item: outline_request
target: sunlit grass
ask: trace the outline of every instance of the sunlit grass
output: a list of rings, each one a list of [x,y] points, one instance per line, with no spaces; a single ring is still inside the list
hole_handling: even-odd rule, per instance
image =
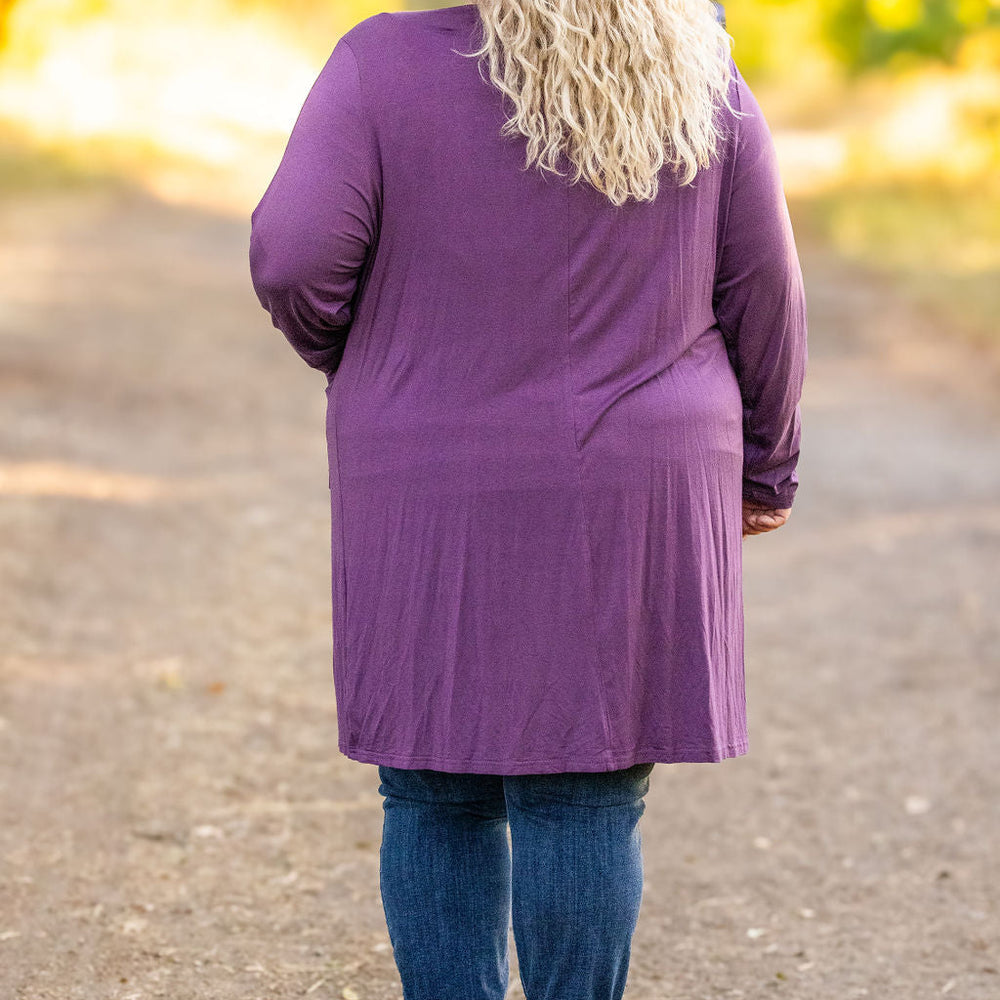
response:
[[[97,136],[70,142],[62,138],[41,139],[17,122],[0,120],[0,197],[15,198],[57,190],[88,190],[121,186],[137,182],[147,165],[164,161],[165,153],[148,140],[138,137]]]
[[[808,225],[841,254],[884,276],[902,294],[936,314],[945,330],[952,328],[992,349],[1000,349],[1000,196],[1000,181],[985,181],[972,187],[923,180],[904,183],[853,185],[815,195],[802,207]]]
[[[201,207],[207,210],[243,215],[265,184],[280,155],[283,140],[280,134],[247,138],[248,165],[237,174],[225,166],[207,164],[187,154],[166,150],[144,136],[97,135],[71,141],[61,138],[39,138],[15,122],[0,120],[0,200],[16,200],[27,196],[74,191],[89,192],[139,188],[167,202]]]
[[[829,233],[839,247],[857,256],[867,255],[883,266],[896,269],[920,270],[958,277],[979,275],[1000,270],[1000,191],[981,188],[966,190],[927,184],[855,189],[818,201],[827,220]]]
[[[93,159],[83,156],[76,147],[47,146],[38,142],[28,130],[12,122],[0,122],[0,193],[11,198],[54,188],[72,187],[105,182],[110,179],[108,169],[97,165]]]
[[[235,211],[244,211],[268,182],[306,94],[340,35],[357,21],[392,4],[290,1],[286,8],[245,0],[152,0],[19,0],[10,14],[7,45],[0,58],[0,182],[6,192],[59,183],[92,182],[116,176],[133,179],[166,199],[209,202],[214,198]]]

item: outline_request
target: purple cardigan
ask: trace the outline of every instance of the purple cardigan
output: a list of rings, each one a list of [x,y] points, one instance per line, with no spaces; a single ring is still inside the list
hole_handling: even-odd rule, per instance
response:
[[[353,760],[400,767],[507,774],[613,770],[642,762],[715,761],[746,754],[741,499],[788,508],[797,490],[801,394],[807,359],[806,305],[802,278],[772,139],[760,107],[735,66],[730,100],[746,117],[719,109],[729,135],[719,161],[681,189],[665,166],[657,201],[616,206],[589,185],[524,168],[525,140],[499,135],[509,107],[464,53],[478,45],[478,9],[469,4],[440,10],[379,14],[356,25],[337,44],[305,100],[276,173],[252,214],[249,259],[254,290],[275,324],[304,362],[326,375],[331,514],[333,669],[340,751]]]

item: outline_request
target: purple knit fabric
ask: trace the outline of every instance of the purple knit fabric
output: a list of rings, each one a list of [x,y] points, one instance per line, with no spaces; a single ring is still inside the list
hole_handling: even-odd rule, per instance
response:
[[[355,760],[398,767],[509,774],[612,770],[643,762],[709,762],[746,754],[741,497],[789,508],[797,488],[801,394],[807,359],[807,302],[771,134],[755,98],[735,66],[730,100],[746,117],[719,108],[728,136],[718,161],[683,189],[665,166],[657,200],[617,207],[588,184],[525,168],[525,139],[499,134],[511,107],[463,53],[479,45],[477,7],[469,4],[441,10],[379,14],[356,25],[337,44],[306,98],[276,173],[252,214],[249,259],[255,294],[300,358],[326,375],[332,539],[333,670],[340,751]]]

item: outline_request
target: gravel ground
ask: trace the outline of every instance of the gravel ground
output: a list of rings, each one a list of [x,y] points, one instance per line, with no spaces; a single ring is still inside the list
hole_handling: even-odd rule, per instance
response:
[[[330,668],[328,511],[323,379],[296,359],[253,296],[246,265],[248,219],[165,205],[129,189],[97,188],[8,199],[0,207],[0,595],[0,808],[0,997],[63,1000],[254,1000],[270,998],[397,1000],[401,995],[377,890],[381,807],[375,768],[338,755]],[[1000,368],[820,248],[802,244],[812,315],[799,498],[785,528],[744,540],[750,754],[718,764],[657,765],[642,824],[647,886],[632,955],[629,1000],[715,1000],[725,998],[996,1000],[1000,995],[1000,740]],[[510,998],[522,998],[512,940]]]

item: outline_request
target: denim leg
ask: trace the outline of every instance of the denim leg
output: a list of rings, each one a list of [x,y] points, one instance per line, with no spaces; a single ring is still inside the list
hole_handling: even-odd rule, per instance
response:
[[[399,769],[382,765],[378,767],[384,814],[380,861],[380,888],[394,958],[401,977],[404,1000],[504,1000],[509,978],[508,931],[511,913],[511,869],[502,775],[459,774],[423,769]]]
[[[521,980],[527,1000],[620,1000],[624,992],[630,959],[632,936],[638,920],[643,884],[643,868],[639,820],[644,810],[653,763],[644,763],[612,772],[503,776],[512,845],[512,918]]]

